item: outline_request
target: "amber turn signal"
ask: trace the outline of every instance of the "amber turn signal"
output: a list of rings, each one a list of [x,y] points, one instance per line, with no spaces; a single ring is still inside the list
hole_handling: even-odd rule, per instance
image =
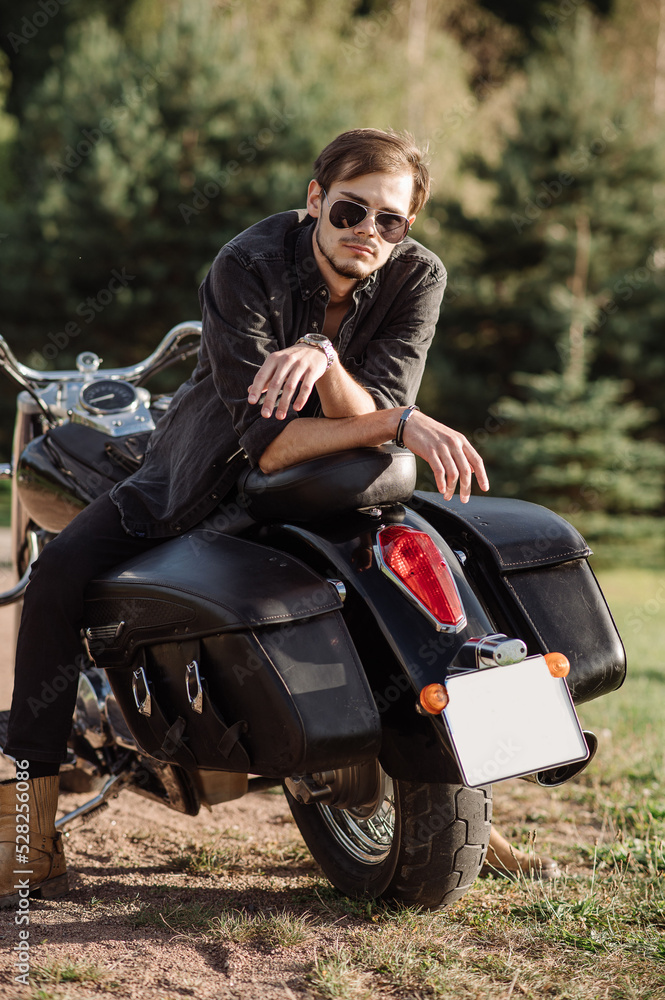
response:
[[[420,703],[425,712],[432,714],[440,714],[447,705],[449,700],[448,692],[443,684],[437,683],[432,683],[425,686],[420,692]]]
[[[563,653],[557,652],[549,652],[543,655],[550,672],[553,677],[564,677],[568,676],[570,669],[570,663],[568,659]]]

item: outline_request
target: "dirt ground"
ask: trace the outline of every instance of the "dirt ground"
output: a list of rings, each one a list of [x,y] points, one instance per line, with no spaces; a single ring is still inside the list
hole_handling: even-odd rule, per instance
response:
[[[342,910],[328,909],[333,895],[303,845],[281,791],[270,790],[218,805],[191,819],[125,791],[103,811],[73,825],[66,838],[71,890],[67,900],[30,904],[30,963],[41,979],[27,991],[15,983],[18,933],[13,910],[0,912],[0,998],[72,997],[81,1000],[110,996],[131,1000],[174,1000],[191,996],[203,1000],[238,998],[273,1000],[314,997],[308,978],[320,948],[333,947],[345,918]],[[495,811],[504,830],[546,819],[548,846],[560,849],[560,859],[573,858],[565,845],[598,835],[590,816],[578,815],[573,821],[547,793],[521,782],[510,782],[516,788],[496,794]],[[225,923],[211,931],[210,914],[269,917],[285,913],[318,913],[316,929],[295,943],[246,940]],[[0,709],[10,705],[13,639],[13,608],[0,609]],[[65,793],[60,800],[62,813],[85,801],[88,795]],[[0,778],[12,774],[8,761],[0,756]],[[66,982],[67,962],[73,967],[80,981]],[[205,870],[204,858],[212,858],[211,873]]]

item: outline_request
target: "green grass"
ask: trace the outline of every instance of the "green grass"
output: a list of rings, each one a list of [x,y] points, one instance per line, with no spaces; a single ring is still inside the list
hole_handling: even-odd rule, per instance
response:
[[[187,872],[193,875],[204,875],[211,876],[223,874],[227,871],[238,867],[243,859],[243,852],[241,846],[235,844],[230,847],[222,847],[211,845],[205,845],[201,846],[191,845],[175,857],[171,863],[174,870]]]
[[[125,917],[132,926],[186,939],[199,949],[229,947],[248,964],[260,965],[262,955],[280,953],[289,964],[291,994],[333,1000],[387,1000],[392,997],[461,1000],[663,1000],[665,993],[665,768],[663,735],[665,570],[615,569],[601,572],[601,582],[628,650],[628,677],[622,689],[580,708],[582,723],[600,736],[597,759],[577,779],[548,793],[522,781],[510,782],[496,789],[496,823],[518,846],[525,846],[537,831],[537,849],[557,856],[566,874],[550,882],[493,879],[479,880],[458,904],[436,913],[382,903],[348,899],[336,891],[312,866],[300,842],[262,843],[223,829],[213,844],[189,844],[173,857],[172,869],[213,881],[233,867],[251,880],[276,867],[291,871],[293,886],[277,895],[268,887],[240,890],[195,904],[188,888],[154,887],[153,896],[128,899]]]
[[[663,711],[665,688],[665,570],[603,570],[601,582],[625,642],[628,655],[628,678],[621,690],[580,708],[581,721],[600,736],[600,750],[591,767],[572,782],[548,793],[523,782],[510,782],[496,791],[498,825],[521,846],[538,830],[537,848],[557,855],[567,874],[548,883],[494,879],[479,881],[457,905],[437,913],[344,898],[319,875],[304,874],[282,909],[260,905],[247,912],[240,897],[229,901],[222,911],[150,908],[138,918],[189,937],[205,945],[224,940],[240,950],[296,950],[299,990],[290,979],[293,994],[337,1000],[386,1000],[390,997],[489,1000],[518,997],[545,1000],[659,1000],[665,999],[665,801]],[[209,856],[205,848],[189,850],[187,869],[205,872]],[[251,844],[254,865],[265,866],[273,859],[271,845]],[[301,855],[286,851],[296,864]]]
[[[66,959],[32,967],[30,975],[31,989],[29,1000],[62,1000],[71,995],[68,990],[79,985],[94,986],[96,995],[114,993],[120,984],[109,979],[107,970],[93,963],[76,961]]]
[[[10,525],[11,511],[11,482],[3,479],[0,483],[0,527],[7,527]]]
[[[297,947],[313,935],[312,917],[308,911],[295,913],[288,909],[275,910],[271,908],[259,909],[251,913],[235,908],[221,909],[214,905],[182,904],[168,906],[153,904],[141,907],[130,919],[133,927],[153,927],[174,932],[180,937],[208,944],[218,941],[253,945],[268,949]]]
[[[522,847],[537,830],[537,849],[557,856],[567,873],[550,883],[481,879],[457,905],[436,913],[343,897],[313,868],[299,840],[282,844],[249,842],[245,835],[221,830],[215,844],[187,845],[174,858],[171,868],[191,875],[216,877],[237,866],[249,880],[277,866],[292,870],[293,886],[277,895],[268,887],[241,889],[193,904],[190,889],[164,885],[125,901],[126,921],[135,928],[185,938],[201,950],[230,947],[242,962],[259,965],[263,955],[281,953],[290,968],[289,988],[293,995],[338,1000],[385,1000],[396,997],[459,1000],[665,1000],[665,594],[665,570],[622,569],[603,570],[599,577],[628,651],[628,677],[622,689],[580,708],[581,721],[601,738],[597,759],[575,780],[548,793],[522,781],[510,782],[496,789],[497,826]],[[67,981],[112,993],[112,987],[95,968],[51,968],[35,981],[41,1000],[57,997]]]

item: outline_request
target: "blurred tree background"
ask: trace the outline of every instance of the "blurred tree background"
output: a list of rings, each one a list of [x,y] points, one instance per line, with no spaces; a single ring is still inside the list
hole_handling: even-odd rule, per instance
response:
[[[314,156],[340,130],[361,125],[407,128],[429,146],[435,194],[414,228],[414,236],[439,253],[449,269],[449,287],[420,400],[430,413],[468,433],[489,462],[494,492],[544,502],[575,522],[600,552],[662,559],[665,492],[665,340],[665,236],[664,232],[665,0],[515,0],[266,0],[17,0],[0,10],[0,330],[21,359],[37,368],[72,367],[77,352],[92,348],[109,364],[128,364],[147,354],[172,324],[199,316],[197,288],[219,247],[236,233],[269,213],[303,205]],[[8,455],[14,392],[2,381],[0,449]]]

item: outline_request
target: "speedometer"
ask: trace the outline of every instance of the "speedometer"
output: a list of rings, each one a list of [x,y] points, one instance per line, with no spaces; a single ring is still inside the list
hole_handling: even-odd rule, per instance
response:
[[[123,381],[107,379],[100,379],[87,384],[82,390],[80,396],[80,403],[89,411],[95,413],[106,413],[127,411],[135,408],[138,404],[138,398],[135,388],[130,384]]]

